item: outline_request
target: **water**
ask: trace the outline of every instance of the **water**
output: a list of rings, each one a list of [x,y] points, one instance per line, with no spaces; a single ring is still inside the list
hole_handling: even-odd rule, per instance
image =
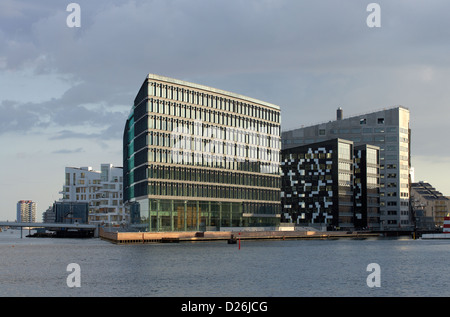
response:
[[[241,250],[237,245],[229,245],[224,241],[169,244],[117,245],[97,239],[24,238],[20,238],[20,229],[13,233],[9,231],[0,233],[0,296],[92,296],[163,297],[167,296],[198,297],[255,297],[356,296],[449,296],[450,241],[437,240],[385,239],[349,240],[345,239],[333,240],[241,241]],[[368,287],[366,280],[370,272],[366,270],[369,263],[379,263],[381,287]],[[67,287],[67,277],[72,273],[66,270],[69,263],[77,263],[80,267],[81,287]]]

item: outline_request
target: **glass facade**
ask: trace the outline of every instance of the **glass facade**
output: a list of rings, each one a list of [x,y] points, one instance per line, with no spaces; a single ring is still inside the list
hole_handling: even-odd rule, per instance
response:
[[[280,220],[280,178],[279,174],[280,152],[280,111],[278,106],[221,90],[155,75],[149,75],[138,93],[124,130],[123,144],[124,162],[124,202],[130,206],[132,218],[150,231],[174,231],[219,229],[223,227],[276,225]]]

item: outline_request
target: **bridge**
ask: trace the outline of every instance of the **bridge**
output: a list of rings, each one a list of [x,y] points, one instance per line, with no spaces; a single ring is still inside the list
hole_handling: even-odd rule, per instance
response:
[[[52,231],[57,231],[58,229],[65,230],[82,230],[80,229],[93,230],[94,232],[94,237],[98,237],[99,226],[94,224],[66,223],[51,223],[29,222],[16,222],[0,221],[0,227],[21,227],[21,239],[22,237],[22,230],[24,227],[29,228],[48,228]]]

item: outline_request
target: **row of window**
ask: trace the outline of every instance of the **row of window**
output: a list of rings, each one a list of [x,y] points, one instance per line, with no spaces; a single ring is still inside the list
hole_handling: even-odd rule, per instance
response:
[[[288,154],[283,154],[283,160],[285,161],[289,160],[304,159],[331,159],[332,157],[332,153],[286,153]]]
[[[381,128],[354,128],[330,129],[330,134],[359,134],[364,133],[362,134],[381,133],[396,133],[397,131],[397,127],[383,127]],[[319,131],[319,135],[324,135],[326,134],[326,130],[324,129],[320,129]]]
[[[280,122],[280,115],[279,111],[270,109],[253,104],[242,102],[236,100],[230,99],[215,95],[175,86],[157,83],[150,83],[148,94],[152,96],[160,97],[182,102],[208,107],[215,109],[236,113],[257,118],[276,122]]]
[[[176,149],[198,151],[221,154],[236,155],[242,157],[247,157],[257,159],[265,152],[273,152],[278,155],[279,140],[268,137],[255,137],[254,140],[250,138],[251,144],[239,144],[240,141],[228,140],[224,140],[215,138],[199,137],[188,135],[180,135],[172,133],[154,132],[152,131],[147,134],[140,134],[135,140],[130,142],[128,146],[128,153],[133,153],[145,146],[157,146],[168,147]],[[248,141],[247,137],[242,141]]]
[[[288,160],[312,159],[332,159],[332,153],[287,153],[289,154],[284,154],[282,155],[282,159],[284,162],[288,162]],[[378,162],[378,157],[376,154],[372,155],[367,154],[366,159],[367,163],[370,164],[376,165],[380,162]],[[360,163],[362,159],[358,158],[355,158],[355,163]],[[343,155],[344,159],[348,157],[347,155]],[[377,151],[374,152],[377,153]]]
[[[200,201],[168,200],[164,199],[149,199],[150,212],[153,215],[158,212],[162,213],[162,215],[169,213],[173,213],[173,217],[181,216],[183,218],[186,213],[186,218],[197,218],[197,216],[202,217],[206,216],[213,221],[215,217],[230,218],[241,218],[243,214],[279,214],[281,206],[279,202],[273,203],[243,202],[222,202]],[[145,215],[149,212],[148,208],[140,208],[142,213]]]
[[[242,188],[225,186],[207,185],[203,185],[187,183],[151,182],[139,183],[131,187],[130,190],[134,190],[135,197],[146,195],[165,196],[171,196],[208,198],[229,199],[264,201],[269,201],[280,202],[280,190],[272,190],[249,188]]]
[[[262,123],[272,126],[280,126],[276,122],[272,123],[268,123],[259,119],[255,119],[250,117],[240,116],[235,113],[229,113],[218,110],[213,110],[205,108],[192,106],[157,100],[149,99],[147,105],[146,112],[154,114],[162,114],[179,118],[190,119],[204,123],[212,123],[249,129],[258,130],[262,129]],[[144,105],[140,106],[144,108]],[[279,128],[277,132],[279,133]]]
[[[352,171],[353,169],[353,164],[345,162],[339,161],[338,164],[338,169],[342,171]],[[330,163],[327,167],[327,169],[331,169],[331,165]]]
[[[368,176],[367,176],[366,180],[366,184],[368,189],[376,188],[380,188],[380,181],[378,177]],[[358,181],[356,180],[355,180],[356,182]]]
[[[260,203],[248,202],[244,202],[243,205],[243,213],[258,214],[279,214],[281,211],[281,204],[279,203],[272,204],[268,203]]]
[[[379,206],[380,201],[378,197],[373,197],[367,196],[366,200],[367,204],[373,207],[375,207]],[[359,199],[355,197],[355,202],[361,204],[362,204],[362,202],[361,195]],[[363,207],[358,205],[355,207]],[[377,211],[379,211],[378,208]]]
[[[377,142],[381,143],[386,142],[395,142],[399,141],[404,143],[407,144],[408,142],[408,138],[401,137],[399,138],[395,135],[386,135],[388,136],[380,135],[370,135],[361,137],[353,136],[348,136],[347,138],[352,141],[355,142],[361,142],[366,143]],[[287,139],[283,139],[281,143],[288,144],[308,144],[318,142],[318,140],[314,139],[295,139],[291,140]]]
[[[138,168],[130,173],[131,183],[146,179],[162,179],[182,181],[186,181],[208,183],[214,183],[235,185],[250,186],[276,188],[280,188],[281,177],[266,176],[244,173],[239,173],[231,171],[215,170],[191,168],[172,166],[163,166],[151,165]]]
[[[266,162],[262,162],[254,160],[244,159],[236,159],[219,154],[212,154],[199,152],[185,151],[178,151],[170,149],[150,148],[138,152],[133,156],[128,159],[128,170],[131,171],[134,167],[153,162],[160,163],[181,164],[195,166],[199,166],[229,169],[229,170],[244,171],[279,175],[279,164],[276,158],[269,155],[270,153],[263,151],[261,160],[266,160]]]
[[[187,120],[183,117],[177,118],[149,114],[151,115],[142,117],[134,123],[134,130],[133,135],[137,136],[144,131],[151,129],[173,132],[226,140],[256,144],[257,140],[271,137],[275,140],[280,140],[280,125],[263,122],[259,122],[238,117],[231,120],[226,119],[222,120],[203,121],[197,120]],[[221,119],[223,114],[217,114]]]
[[[377,124],[383,124],[385,123],[385,119],[381,117],[382,118],[377,118]],[[360,124],[367,124],[367,120],[366,118],[362,118],[361,120],[360,118]]]

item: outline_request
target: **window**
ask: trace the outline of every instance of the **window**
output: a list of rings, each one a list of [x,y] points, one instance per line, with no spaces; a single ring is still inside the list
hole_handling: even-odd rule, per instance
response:
[[[339,158],[346,159],[350,160],[351,156],[350,149],[351,149],[350,144],[343,143],[339,143],[338,146]]]
[[[395,145],[391,145],[386,147],[386,151],[397,151],[397,146]]]
[[[378,153],[377,151],[372,149],[368,149],[367,152],[367,158],[366,156],[367,163],[372,164],[378,164]]]
[[[387,130],[387,132],[395,132],[393,133],[397,132],[397,128],[395,127],[388,127]]]
[[[391,142],[396,142],[397,140],[397,136],[387,136],[386,141]]]
[[[378,124],[384,124],[384,118],[378,118],[377,121]]]
[[[368,121],[364,118],[365,119],[360,119],[360,124],[366,124],[367,122]]]

